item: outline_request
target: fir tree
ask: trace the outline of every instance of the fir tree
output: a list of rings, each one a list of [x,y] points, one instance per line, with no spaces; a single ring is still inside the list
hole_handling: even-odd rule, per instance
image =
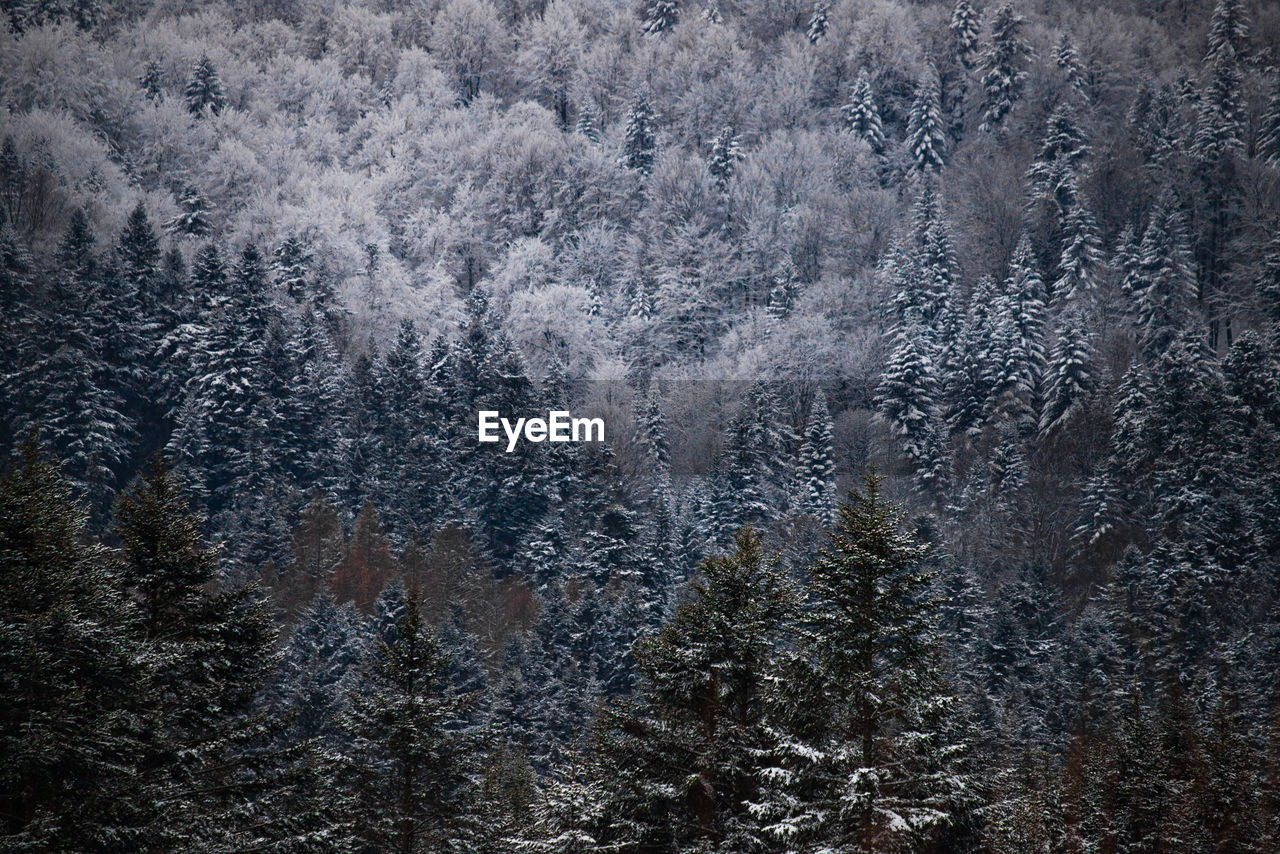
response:
[[[899,438],[904,455],[912,462],[919,483],[926,488],[945,480],[945,463],[937,428],[940,390],[940,377],[932,354],[926,346],[927,334],[919,324],[902,324],[895,335],[891,352],[882,374],[878,391],[879,409]]]
[[[148,100],[158,102],[163,94],[165,81],[163,71],[158,61],[153,60],[148,62],[143,74],[138,81],[139,86]]]
[[[1052,297],[1069,301],[1080,301],[1095,290],[1097,271],[1102,267],[1102,246],[1097,234],[1097,225],[1089,208],[1076,192],[1072,194],[1076,196],[1076,202],[1069,211],[1064,224],[1063,245],[1058,267],[1059,275],[1053,284]]]
[[[1243,0],[1216,0],[1211,18],[1207,44],[1207,57],[1229,49],[1234,56],[1241,56],[1247,46],[1250,32],[1250,24]]]
[[[1266,108],[1261,118],[1257,146],[1257,155],[1274,168],[1280,169],[1280,75],[1273,80],[1271,94]]]
[[[796,506],[802,512],[812,516],[825,525],[833,522],[835,514],[836,474],[833,441],[833,424],[825,395],[820,388],[815,393],[799,453],[797,477],[799,494]]]
[[[653,114],[646,95],[640,94],[634,101],[628,115],[626,126],[624,148],[622,158],[624,165],[642,175],[647,175],[652,165],[656,146]]]
[[[189,185],[184,187],[179,198],[179,204],[182,209],[180,213],[165,223],[165,230],[171,233],[198,237],[206,235],[210,231],[211,227],[207,214],[205,201],[197,189]]]
[[[806,30],[806,36],[811,44],[817,44],[825,35],[829,27],[828,16],[830,3],[825,0],[819,0],[814,5]]]
[[[867,142],[875,152],[883,151],[885,139],[879,112],[867,73],[864,68],[860,73],[851,92],[850,99],[842,108],[846,128],[853,133]]]
[[[1143,235],[1135,284],[1138,303],[1138,319],[1144,346],[1149,354],[1159,354],[1190,323],[1194,312],[1197,286],[1187,239],[1185,220],[1173,196],[1167,196],[1159,202]]]
[[[941,98],[937,71],[929,67],[924,73],[917,86],[915,98],[908,118],[907,135],[905,143],[913,168],[920,172],[939,172],[944,164],[944,152],[946,140],[941,115]]]
[[[982,58],[984,106],[982,118],[982,130],[991,130],[1000,125],[1019,97],[1026,77],[1025,64],[1031,48],[1021,39],[1022,18],[1014,10],[1012,4],[1006,4],[997,11],[992,23],[991,41]]]
[[[744,155],[741,151],[738,137],[729,126],[725,126],[714,138],[708,162],[708,168],[720,188],[725,188],[733,176],[739,162],[744,159]]]
[[[958,0],[954,8],[949,25],[956,58],[965,69],[973,69],[979,53],[979,14],[968,0]]]
[[[441,652],[438,640],[424,620],[417,592],[411,590],[392,629],[380,642],[366,664],[341,725],[350,741],[339,766],[350,795],[353,822],[359,842],[373,850],[412,852],[446,850],[465,845],[474,832],[465,820],[475,796],[471,779],[473,745],[457,728],[471,698],[459,696],[447,682],[449,663]]]
[[[1065,422],[1078,411],[1093,390],[1096,370],[1093,364],[1093,343],[1084,316],[1079,310],[1069,310],[1059,317],[1056,340],[1047,365],[1045,401],[1041,416],[1041,431],[1046,434]]]
[[[646,4],[644,13],[643,32],[648,35],[660,35],[674,29],[679,18],[679,4],[673,0],[650,0]]]
[[[902,530],[902,512],[881,497],[879,476],[868,475],[864,493],[851,492],[847,503],[840,505],[838,524],[809,574],[811,580],[803,620],[802,650],[795,663],[799,673],[793,684],[781,683],[778,713],[783,736],[763,774],[770,783],[757,806],[766,833],[793,850],[888,850],[925,847],[972,805],[964,754],[967,745],[953,697],[943,679],[934,573],[923,565],[924,549]]]
[[[1062,72],[1071,86],[1087,100],[1089,99],[1088,78],[1078,52],[1065,31],[1059,41],[1054,57],[1056,65]]]
[[[202,114],[207,110],[215,115],[221,112],[226,105],[227,101],[217,72],[207,54],[193,66],[184,91],[184,96],[188,111],[196,116]]]

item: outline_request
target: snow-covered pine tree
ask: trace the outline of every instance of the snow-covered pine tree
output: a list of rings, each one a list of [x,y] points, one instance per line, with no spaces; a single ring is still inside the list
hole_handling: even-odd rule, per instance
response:
[[[946,137],[941,114],[941,95],[937,71],[931,65],[923,73],[917,85],[915,97],[909,114],[905,144],[910,162],[915,170],[922,173],[940,171],[944,164]]]
[[[679,19],[679,4],[673,0],[648,0],[645,6],[642,30],[646,35],[660,35],[674,29]]]
[[[879,409],[900,441],[903,454],[911,461],[919,486],[928,489],[946,481],[946,462],[938,427],[939,421],[940,378],[928,329],[920,322],[906,322],[899,326],[894,336],[892,347],[881,376],[877,397]]]
[[[1210,22],[1210,28],[1207,41],[1207,56],[1229,49],[1235,56],[1242,56],[1248,45],[1250,34],[1250,23],[1245,2],[1241,0],[1216,0]]]
[[[1097,224],[1089,207],[1078,191],[1073,190],[1074,204],[1068,211],[1063,226],[1063,244],[1058,266],[1059,273],[1051,292],[1051,299],[1077,302],[1088,298],[1096,290],[1097,274],[1103,264],[1102,245],[1097,233]]]
[[[797,484],[799,494],[796,500],[796,507],[802,513],[812,516],[825,526],[834,522],[836,501],[836,477],[835,454],[833,443],[833,422],[824,392],[818,388],[810,405],[810,411],[798,457]]]
[[[206,203],[203,197],[195,187],[188,185],[183,187],[179,198],[180,212],[165,223],[165,230],[170,233],[198,237],[206,235],[210,231],[211,225],[207,214]]]
[[[849,100],[841,109],[846,128],[869,144],[873,151],[880,152],[884,149],[885,138],[880,115],[868,74],[863,68],[857,78],[851,91]]]
[[[227,101],[219,76],[210,58],[205,54],[193,65],[184,92],[185,103],[189,112],[196,115],[201,115],[207,111],[216,115],[225,108]]]
[[[831,4],[826,0],[819,0],[814,5],[807,25],[806,36],[811,44],[817,44],[825,35],[829,26],[828,15]]]
[[[1078,192],[1078,177],[1084,162],[1090,152],[1086,137],[1079,125],[1074,112],[1068,105],[1060,105],[1049,117],[1044,138],[1032,166],[1028,169],[1027,178],[1031,185],[1030,196],[1032,202],[1053,205],[1060,220],[1065,218],[1076,203]]]
[[[1260,119],[1257,146],[1257,156],[1276,169],[1280,169],[1280,75],[1275,75],[1271,84],[1271,93],[1265,110]]]
[[[710,154],[708,158],[708,168],[721,189],[725,188],[733,176],[738,164],[743,160],[745,155],[741,151],[739,138],[730,126],[726,126],[713,138]]]
[[[1062,72],[1069,84],[1086,100],[1090,100],[1088,77],[1078,52],[1069,35],[1065,31],[1061,36],[1054,55],[1055,63]]]
[[[622,159],[623,164],[643,175],[647,175],[653,163],[656,145],[654,119],[648,96],[642,92],[634,99],[628,114],[625,131],[625,138]]]
[[[924,564],[924,548],[902,529],[902,511],[880,495],[881,478],[870,474],[861,493],[854,492],[840,506],[837,526],[809,573],[810,582],[802,618],[801,646],[796,675],[778,681],[772,708],[778,740],[761,777],[767,782],[754,809],[768,840],[789,850],[917,850],[936,840],[974,804],[973,777],[966,767],[967,740],[950,687],[945,683],[934,572]]]
[[[993,130],[1000,125],[1020,96],[1027,73],[1024,67],[1031,48],[1021,38],[1023,18],[1017,14],[1011,3],[1006,3],[996,13],[992,23],[991,41],[982,57],[981,66],[983,73],[981,81],[984,95],[984,108],[981,126],[983,130]]]
[[[467,847],[477,831],[466,818],[472,813],[475,796],[476,747],[471,736],[458,728],[471,699],[452,692],[447,680],[449,665],[430,626],[425,622],[417,592],[411,590],[404,601],[402,613],[389,626],[365,666],[341,723],[348,743],[339,760],[339,775],[350,800],[350,814],[359,843],[373,850],[415,852],[447,850]]]
[[[1041,433],[1048,434],[1064,423],[1078,411],[1093,391],[1096,381],[1093,340],[1085,315],[1079,308],[1070,308],[1060,313],[1057,324],[1056,338],[1048,363],[1045,376],[1046,389],[1040,424]]]
[[[157,103],[163,95],[165,79],[163,71],[159,62],[152,60],[147,63],[142,75],[138,78],[138,84],[147,99]]]
[[[1172,194],[1166,193],[1156,205],[1142,239],[1137,276],[1138,321],[1145,351],[1153,356],[1164,351],[1175,337],[1193,321],[1198,288],[1189,247],[1185,219],[1177,200]]]
[[[949,25],[955,56],[963,68],[972,70],[979,53],[980,15],[968,0],[958,0],[953,10]]]

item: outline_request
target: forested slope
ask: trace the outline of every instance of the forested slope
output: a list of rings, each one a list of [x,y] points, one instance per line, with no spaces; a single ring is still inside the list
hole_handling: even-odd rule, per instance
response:
[[[1280,7],[1264,2],[613,2],[609,0],[187,3],[5,2],[0,67],[0,444],[13,453],[0,492],[2,582],[0,840],[17,850],[700,851],[1260,851],[1280,846],[1280,609]],[[478,410],[525,416],[562,408],[605,418],[605,444],[478,444]]]

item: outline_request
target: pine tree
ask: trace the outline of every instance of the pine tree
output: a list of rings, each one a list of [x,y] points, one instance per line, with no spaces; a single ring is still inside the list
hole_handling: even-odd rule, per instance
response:
[[[581,135],[591,142],[595,143],[599,142],[600,135],[593,112],[589,106],[583,106],[579,111],[578,118],[575,127],[575,132]]]
[[[769,783],[757,808],[767,834],[793,850],[843,850],[856,851],[924,849],[972,805],[971,778],[965,766],[966,739],[951,694],[942,677],[939,600],[934,592],[934,573],[923,565],[924,549],[902,530],[902,512],[880,496],[881,478],[869,474],[863,494],[853,492],[840,507],[837,526],[809,573],[810,586],[803,614],[802,648],[794,663],[798,671],[794,683],[779,681],[778,717],[781,739],[763,776]]]
[[[195,115],[201,115],[207,110],[215,115],[221,112],[228,103],[217,72],[207,54],[193,66],[184,91],[184,96],[188,111]]]
[[[875,152],[882,152],[885,142],[885,137],[882,127],[880,115],[866,70],[862,69],[856,80],[848,102],[842,108],[846,128],[853,133],[867,142]]]
[[[940,376],[928,344],[928,335],[919,323],[905,323],[895,333],[892,349],[883,371],[877,395],[880,411],[900,439],[903,453],[912,462],[920,486],[928,488],[945,481],[945,461],[937,426],[939,417]]]
[[[164,93],[164,74],[159,62],[153,60],[148,62],[143,74],[138,81],[139,86],[148,100],[158,102]]]
[[[1250,26],[1244,0],[1216,0],[1211,18],[1207,46],[1207,57],[1228,49],[1236,56],[1242,56],[1248,44]]]
[[[350,605],[338,605],[329,595],[321,593],[305,608],[283,649],[275,682],[270,691],[273,712],[290,723],[283,734],[289,742],[300,743],[315,738],[321,738],[334,745],[340,743],[339,723],[348,706],[366,640],[363,626],[357,611]]]
[[[135,787],[136,758],[146,737],[142,714],[148,700],[148,653],[136,639],[136,615],[122,591],[109,554],[86,537],[86,520],[69,487],[30,438],[8,462],[0,487],[0,684],[6,700],[0,707],[0,846],[7,850],[84,851],[146,846],[133,831],[145,806]]]
[[[708,162],[708,168],[721,189],[725,188],[733,176],[739,162],[744,159],[744,155],[741,151],[738,137],[729,126],[725,126],[714,138]]]
[[[649,0],[645,7],[643,26],[643,32],[648,35],[660,35],[674,29],[679,19],[679,4],[673,0]]]
[[[836,473],[833,440],[833,425],[825,394],[818,388],[811,403],[809,417],[799,454],[797,477],[799,492],[796,504],[799,511],[812,516],[825,525],[830,524],[835,517]]]
[[[1257,155],[1274,168],[1280,169],[1280,76],[1273,78],[1271,94],[1266,108],[1260,120],[1260,128],[1258,134]]]
[[[646,95],[640,93],[634,101],[628,114],[622,162],[629,168],[638,172],[642,175],[647,175],[653,163],[656,144],[653,114]]]
[[[1088,78],[1078,52],[1068,34],[1064,32],[1061,37],[1055,52],[1055,62],[1058,68],[1062,71],[1068,82],[1075,90],[1087,100],[1090,100]]]
[[[692,597],[657,634],[638,641],[634,649],[639,680],[636,700],[606,717],[602,749],[613,764],[603,787],[609,792],[609,825],[598,832],[597,841],[685,850],[713,844],[729,850],[747,850],[757,836],[750,807],[760,786],[759,760],[770,743],[765,714],[771,662],[792,608],[793,595],[777,560],[765,556],[760,534],[749,528],[735,534],[735,553],[705,560]]]
[[[182,209],[180,213],[165,223],[165,230],[170,233],[188,235],[197,237],[207,235],[211,228],[206,211],[206,203],[197,189],[189,185],[184,187],[179,199],[179,204]]]
[[[937,71],[930,67],[924,73],[917,86],[915,98],[909,114],[905,144],[913,167],[920,172],[939,172],[944,164],[944,152],[946,141],[941,115],[941,98]]]
[[[312,298],[313,288],[311,273],[312,257],[308,247],[302,239],[295,235],[284,239],[275,251],[272,264],[273,282],[297,302],[303,302]]]
[[[984,95],[984,109],[981,126],[983,130],[992,130],[1000,125],[1019,97],[1026,77],[1025,64],[1031,48],[1021,39],[1022,18],[1014,10],[1012,4],[1006,4],[998,10],[992,23],[991,43],[983,54],[981,66],[983,71],[982,84]]]
[[[423,618],[418,593],[411,590],[392,629],[371,655],[353,694],[341,727],[350,741],[339,762],[341,778],[349,794],[352,819],[360,844],[372,850],[412,853],[466,848],[475,831],[467,820],[475,796],[473,782],[474,744],[457,727],[472,698],[459,696],[447,682],[449,663],[441,652],[439,642]]]
[[[958,0],[954,8],[949,25],[956,58],[964,69],[973,69],[978,56],[980,15],[968,0]]]
[[[1046,390],[1044,406],[1041,415],[1041,432],[1048,433],[1064,423],[1079,410],[1092,391],[1095,384],[1092,337],[1083,314],[1080,310],[1068,310],[1059,317],[1056,338],[1046,371]]]
[[[1197,285],[1188,244],[1185,221],[1176,200],[1170,194],[1158,202],[1143,236],[1136,279],[1139,324],[1144,347],[1149,354],[1164,352],[1168,345],[1192,320],[1197,292]]]
[[[1039,151],[1027,175],[1031,185],[1031,201],[1054,205],[1060,219],[1065,219],[1078,202],[1078,176],[1090,150],[1084,134],[1077,122],[1074,111],[1064,104],[1053,111],[1048,120],[1046,132]]]
[[[828,14],[831,4],[825,0],[819,0],[815,3],[811,13],[806,31],[806,36],[811,44],[817,44],[825,35],[829,27]]]
[[[1089,208],[1083,199],[1073,192],[1076,202],[1067,214],[1063,230],[1063,246],[1059,262],[1059,275],[1053,285],[1052,298],[1070,301],[1080,301],[1093,293],[1096,287],[1096,275],[1102,264],[1102,245],[1097,233],[1097,225]]]
[[[1208,66],[1208,79],[1199,101],[1193,148],[1197,157],[1208,163],[1215,163],[1240,152],[1243,146],[1245,108],[1242,102],[1242,76],[1236,52],[1229,42],[1224,42],[1218,49],[1212,50],[1206,58]]]

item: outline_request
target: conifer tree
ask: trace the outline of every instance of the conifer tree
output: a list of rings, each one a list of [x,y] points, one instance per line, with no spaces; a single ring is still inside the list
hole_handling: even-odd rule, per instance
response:
[[[1280,75],[1273,80],[1271,93],[1265,110],[1261,118],[1257,146],[1257,155],[1274,168],[1280,169]]]
[[[905,143],[913,168],[920,172],[939,172],[944,164],[944,152],[946,141],[941,115],[941,97],[937,72],[931,66],[923,74],[917,86],[915,98],[908,117],[907,135]]]
[[[1024,67],[1031,48],[1021,39],[1022,18],[1015,11],[1011,3],[1007,3],[997,11],[992,23],[991,41],[982,58],[981,66],[983,73],[981,82],[984,94],[983,130],[992,130],[1000,125],[1019,97],[1027,74]]]
[[[477,832],[468,820],[476,797],[472,780],[475,745],[457,726],[473,698],[458,695],[447,682],[449,664],[433,631],[424,620],[417,591],[409,591],[403,609],[368,660],[341,725],[350,742],[339,763],[341,777],[349,794],[351,817],[359,844],[369,849],[410,853],[467,848]]]
[[[869,78],[864,68],[859,73],[850,95],[850,99],[842,108],[846,129],[866,141],[873,151],[879,152],[883,150],[885,139],[879,112]]]
[[[142,75],[138,80],[139,85],[148,101],[159,101],[163,94],[165,81],[163,71],[159,62],[152,60],[147,63]]]
[[[730,126],[725,126],[714,138],[708,162],[708,169],[716,180],[718,186],[722,188],[726,187],[732,177],[738,165],[744,158],[740,148],[739,139]]]
[[[905,323],[896,331],[891,352],[882,374],[878,391],[879,409],[899,438],[903,453],[912,462],[920,486],[929,487],[945,481],[945,462],[937,427],[939,415],[940,377],[933,355],[927,347],[928,335],[919,323]]]
[[[679,17],[679,4],[674,0],[650,0],[646,4],[644,13],[643,32],[648,35],[660,35],[673,29],[678,21]]]
[[[964,69],[973,69],[979,53],[979,14],[968,0],[958,0],[954,8],[949,25],[956,58]]]
[[[1063,230],[1063,245],[1058,267],[1060,273],[1054,283],[1051,296],[1058,300],[1080,301],[1095,290],[1097,273],[1102,264],[1102,251],[1101,242],[1097,234],[1097,226],[1091,211],[1083,199],[1073,191],[1076,201],[1067,214]]]
[[[193,66],[184,91],[184,96],[188,111],[195,115],[200,115],[207,111],[216,115],[226,107],[227,100],[217,72],[207,54]]]
[[[1156,206],[1142,240],[1136,277],[1139,324],[1145,349],[1150,355],[1163,352],[1169,343],[1192,321],[1197,293],[1197,285],[1187,240],[1185,220],[1176,200],[1167,194]]]
[[[198,237],[206,235],[211,229],[206,210],[206,203],[197,189],[189,185],[184,187],[179,198],[181,212],[165,223],[165,230],[171,233]]]
[[[640,93],[634,101],[629,112],[626,125],[624,148],[622,158],[625,166],[646,176],[652,166],[656,144],[653,113],[650,107],[648,96]]]
[[[964,765],[967,740],[958,718],[955,700],[943,678],[934,573],[923,564],[925,550],[902,530],[902,512],[880,495],[881,478],[871,474],[862,493],[852,492],[840,507],[837,526],[811,570],[796,681],[779,681],[778,727],[783,734],[763,775],[769,783],[757,807],[766,833],[790,850],[870,851],[924,848],[971,806],[970,776]]]
[[[1083,314],[1079,309],[1065,311],[1059,318],[1056,338],[1046,371],[1046,390],[1040,425],[1042,433],[1050,432],[1070,418],[1082,405],[1094,388],[1096,377],[1092,339]]]
[[[1068,34],[1064,32],[1060,39],[1054,55],[1056,65],[1062,72],[1071,86],[1087,100],[1089,99],[1088,80],[1086,73],[1078,52]]]
[[[798,511],[812,516],[825,525],[833,521],[835,509],[836,474],[833,441],[833,424],[825,395],[822,390],[818,389],[810,406],[810,412],[799,453],[797,477],[799,494],[796,504]]]
[[[814,5],[806,30],[806,36],[811,44],[817,44],[825,35],[829,27],[828,14],[831,4],[825,0],[819,0]]]

